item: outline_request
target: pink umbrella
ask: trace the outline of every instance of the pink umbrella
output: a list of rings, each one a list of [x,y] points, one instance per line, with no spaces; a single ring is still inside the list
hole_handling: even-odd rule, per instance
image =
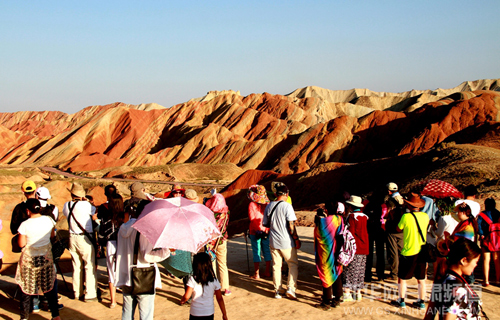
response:
[[[161,199],[148,203],[137,220],[133,225],[134,228],[147,238],[154,248],[170,248],[197,253],[205,245],[212,240],[221,236],[221,232],[217,228],[213,212],[202,204],[197,203],[181,197]]]

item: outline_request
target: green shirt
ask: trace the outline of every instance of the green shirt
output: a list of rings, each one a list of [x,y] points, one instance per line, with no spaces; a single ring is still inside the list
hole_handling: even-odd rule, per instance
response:
[[[415,219],[411,213],[405,213],[402,217],[397,227],[403,231],[404,238],[404,242],[402,250],[400,255],[407,256],[412,256],[417,254],[421,251],[421,246],[425,243],[419,233],[416,223]],[[413,212],[417,219],[425,241],[426,239],[427,229],[429,222],[429,218],[427,214],[423,212]]]

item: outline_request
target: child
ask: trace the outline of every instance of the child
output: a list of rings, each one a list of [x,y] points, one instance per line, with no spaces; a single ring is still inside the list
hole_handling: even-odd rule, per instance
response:
[[[223,316],[223,320],[228,320],[224,302],[221,291],[221,286],[219,282],[216,278],[212,267],[212,263],[209,255],[203,252],[196,254],[193,258],[193,274],[188,281],[186,291],[180,302],[181,305],[187,302],[192,296],[192,300],[190,310],[190,320],[201,319],[214,319],[214,305],[213,296],[215,295]]]

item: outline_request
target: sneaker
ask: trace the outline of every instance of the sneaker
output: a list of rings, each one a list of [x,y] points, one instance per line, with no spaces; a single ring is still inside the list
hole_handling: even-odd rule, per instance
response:
[[[330,310],[331,308],[331,306],[327,304],[324,304],[323,302],[320,304],[315,305],[315,307],[321,310],[326,311]]]
[[[357,301],[361,301],[362,299],[362,294],[360,293],[356,293],[355,300]]]
[[[62,304],[58,304],[59,311],[60,310],[64,308],[64,305]]]
[[[97,302],[98,300],[96,296],[95,298],[85,299],[85,302]]]
[[[40,308],[39,305],[34,305],[33,308],[33,312],[35,313],[39,313],[40,312]]]
[[[281,299],[282,297],[280,294],[279,290],[277,291],[275,291],[275,299]]]
[[[352,295],[350,293],[348,294],[343,293],[345,294],[342,296],[341,303],[350,302],[354,301]]]
[[[228,289],[226,289],[223,294],[224,296],[228,296],[232,294],[232,292]]]
[[[286,295],[288,298],[293,300],[297,300],[297,299],[296,295],[294,291],[290,289],[288,289],[286,293]]]
[[[406,308],[406,304],[402,299],[399,299],[391,301],[391,305],[401,308]]]
[[[418,309],[421,309],[422,310],[426,308],[424,300],[420,300],[421,299],[417,300],[417,301],[413,303],[413,306]]]

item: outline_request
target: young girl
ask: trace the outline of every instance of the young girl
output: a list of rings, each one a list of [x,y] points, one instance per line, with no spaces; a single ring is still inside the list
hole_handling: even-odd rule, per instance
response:
[[[446,271],[442,274],[437,274],[434,283],[431,298],[424,320],[434,319],[436,314],[439,313],[439,319],[452,320],[469,319],[471,320],[488,319],[482,311],[482,303],[478,295],[469,285],[465,279],[467,275],[471,275],[478,262],[481,253],[481,249],[473,242],[463,237],[461,237],[451,244],[450,250],[446,260]]]
[[[221,286],[219,282],[216,278],[212,267],[212,263],[209,255],[204,252],[201,252],[193,256],[193,274],[188,281],[186,291],[180,302],[181,305],[185,303],[192,297],[192,300],[190,310],[190,320],[200,319],[205,320],[210,320],[214,319],[214,305],[213,296],[215,295],[223,316],[223,320],[228,320],[224,302],[221,291]]]

